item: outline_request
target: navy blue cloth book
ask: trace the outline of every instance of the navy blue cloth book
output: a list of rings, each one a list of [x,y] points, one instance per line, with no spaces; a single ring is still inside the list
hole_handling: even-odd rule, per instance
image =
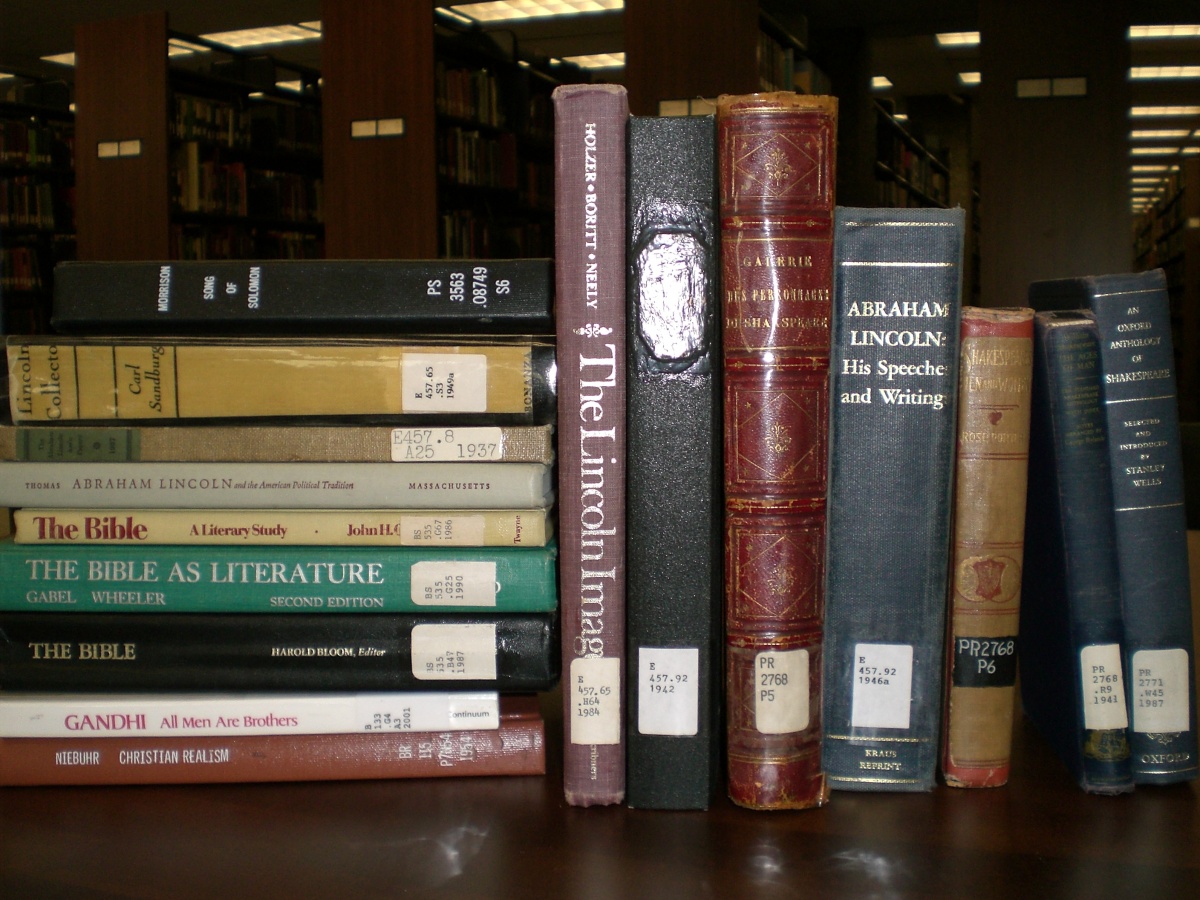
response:
[[[938,757],[948,576],[961,308],[962,209],[836,209],[829,479],[823,761],[831,788],[846,790],[927,791],[933,787]]]
[[[1030,286],[1030,300],[1040,308],[1090,308],[1095,315],[1100,339],[1101,392],[1107,419],[1115,530],[1125,635],[1124,659],[1133,772],[1135,783],[1173,783],[1197,778],[1197,753],[1194,654],[1181,442],[1169,300],[1164,272],[1156,271],[1037,282]]]
[[[1035,313],[1034,363],[1023,590],[1018,645],[1021,696],[1024,710],[1084,790],[1096,793],[1122,793],[1133,789],[1122,656],[1123,629],[1106,419],[1101,394],[1099,338],[1093,314],[1083,310]]]
[[[628,671],[626,802],[633,808],[707,809],[720,780],[721,743],[723,559],[720,373],[718,227],[716,215],[715,124],[711,117],[631,117],[628,126],[628,375],[626,625]]]

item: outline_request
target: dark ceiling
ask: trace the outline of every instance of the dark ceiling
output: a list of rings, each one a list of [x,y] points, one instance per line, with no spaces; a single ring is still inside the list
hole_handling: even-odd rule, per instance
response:
[[[891,78],[898,96],[934,95],[957,92],[956,71],[971,68],[973,51],[950,54],[937,49],[932,37],[935,32],[977,29],[978,0],[763,0],[762,6],[786,24],[806,20],[810,31],[859,27],[871,34],[875,69]],[[172,0],[168,3],[145,0],[0,0],[0,69],[31,74],[69,76],[69,71],[43,62],[40,57],[72,50],[74,26],[81,22],[166,9],[172,29],[194,34],[320,19],[321,0]],[[517,42],[522,52],[548,57],[623,50],[622,16],[619,12],[502,26]],[[1144,24],[1200,21],[1200,5],[1194,0],[1136,0],[1130,3],[1132,22]],[[319,41],[270,49],[279,56],[319,68]],[[703,14],[704,0],[696,0],[696,14]]]

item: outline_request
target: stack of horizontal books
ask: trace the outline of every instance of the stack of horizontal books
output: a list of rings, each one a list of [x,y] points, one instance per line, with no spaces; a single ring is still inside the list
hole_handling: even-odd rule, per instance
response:
[[[57,271],[53,335],[8,338],[11,422],[0,428],[0,504],[13,510],[14,534],[0,545],[0,784],[312,780],[541,773],[546,759],[537,692],[551,688],[559,677],[557,555],[552,525],[555,364],[549,260],[389,261],[70,263]]]

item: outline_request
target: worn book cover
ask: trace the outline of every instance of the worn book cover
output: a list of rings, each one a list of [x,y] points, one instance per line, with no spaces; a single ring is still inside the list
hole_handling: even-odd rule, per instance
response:
[[[725,521],[726,716],[729,796],[738,805],[761,809],[802,808],[823,805],[828,795],[821,763],[822,622],[824,613],[830,330],[837,118],[836,98],[785,93],[720,96],[717,107],[721,247]]]
[[[1032,372],[1032,308],[963,308],[957,443],[946,684],[941,767],[946,783],[958,787],[991,787],[1006,784],[1009,775],[1015,698],[1017,635],[1022,574]]]
[[[933,788],[937,765],[944,675],[944,650],[958,383],[964,214],[961,209],[837,209],[835,222],[835,281],[830,430],[831,445],[825,659],[824,764],[833,789],[927,791]]]
[[[715,168],[715,126],[712,117],[632,117],[628,127],[628,299],[627,638],[627,804],[640,808],[708,808],[720,777],[722,740],[722,503],[718,229]]]

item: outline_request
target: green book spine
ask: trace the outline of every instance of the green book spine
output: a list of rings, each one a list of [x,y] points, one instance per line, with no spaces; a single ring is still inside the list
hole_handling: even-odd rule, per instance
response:
[[[556,572],[557,547],[473,548],[254,546],[216,546],[22,545],[0,541],[0,611],[307,613],[351,612],[368,613],[427,612],[549,612],[557,607]]]

